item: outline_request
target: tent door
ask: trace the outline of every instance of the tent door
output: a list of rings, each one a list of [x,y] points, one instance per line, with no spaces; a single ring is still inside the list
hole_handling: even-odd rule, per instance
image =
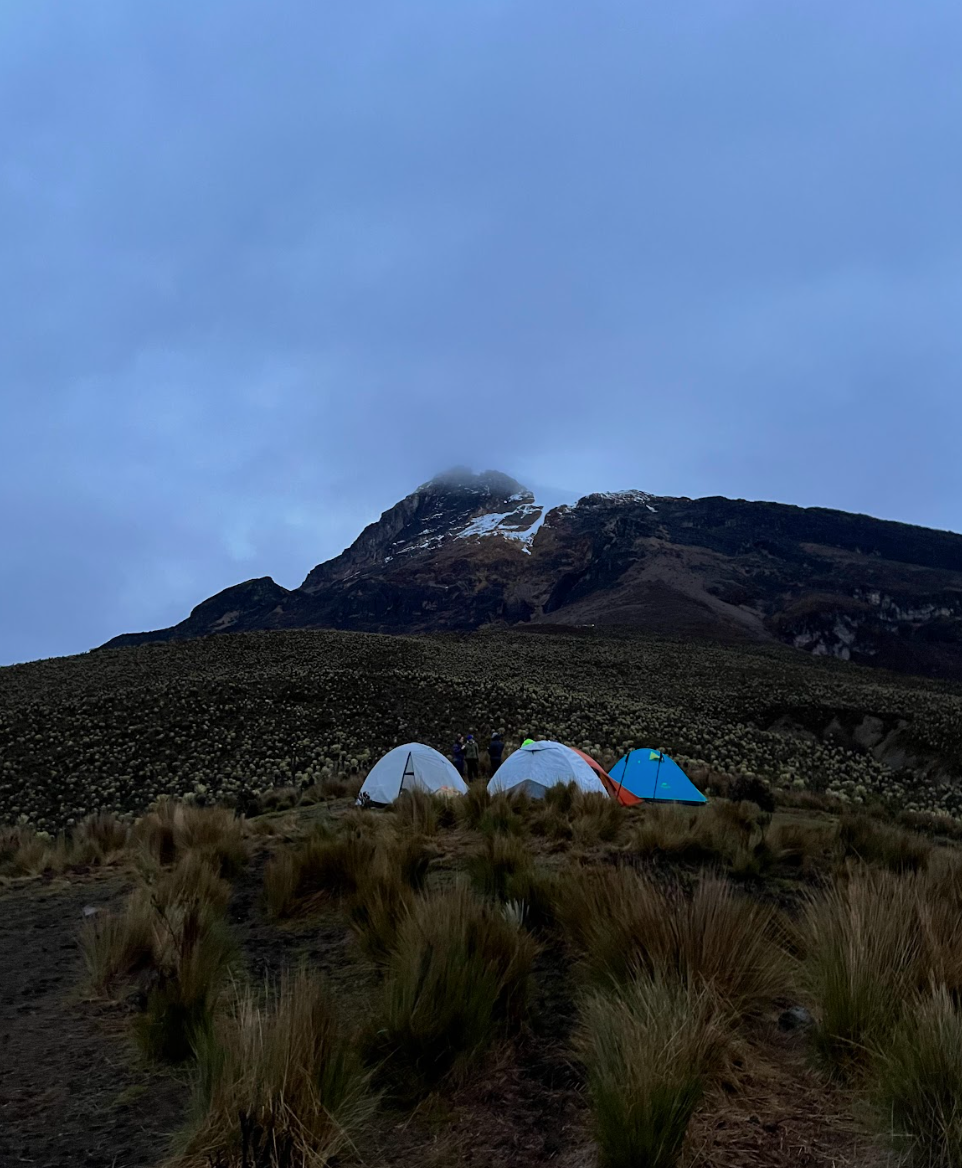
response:
[[[416,776],[413,764],[413,753],[409,751],[402,776],[399,792],[412,789],[416,784]]]

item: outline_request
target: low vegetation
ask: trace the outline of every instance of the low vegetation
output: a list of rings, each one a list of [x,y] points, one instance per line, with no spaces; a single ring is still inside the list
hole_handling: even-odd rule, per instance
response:
[[[661,745],[702,785],[763,779],[776,796],[814,797],[864,809],[881,800],[902,813],[962,815],[962,790],[953,778],[962,768],[962,697],[958,686],[847,668],[782,649],[712,646],[617,634],[536,636],[522,631],[460,637],[386,637],[301,629],[113,650],[0,670],[0,818],[55,835],[93,813],[138,814],[164,795],[201,804],[237,805],[246,812],[341,797],[381,752],[407,738],[417,738],[447,750],[456,731],[504,729],[509,749],[529,733],[570,742],[610,765],[631,746]]]
[[[691,1119],[724,1052],[728,1034],[709,991],[660,976],[653,979],[637,976],[626,984],[589,994],[583,1002],[577,1048],[585,1063],[593,1107],[593,1121],[603,1168],[670,1168],[678,1162]]]
[[[386,966],[381,1009],[371,1045],[387,1060],[397,1090],[429,1089],[448,1077],[463,1075],[470,1064],[485,1052],[498,1037],[520,1022],[527,1002],[534,946],[530,938],[505,916],[479,901],[464,888],[419,899],[401,922]]]
[[[275,993],[259,994],[249,987],[241,990],[231,1006],[199,1042],[194,1104],[195,1118],[177,1162],[184,1168],[243,1165],[280,1168],[296,1165],[323,1165],[349,1144],[377,1105],[370,1087],[370,1074],[361,1061],[357,1046],[339,1020],[337,1004],[323,983],[304,969],[284,977]]]

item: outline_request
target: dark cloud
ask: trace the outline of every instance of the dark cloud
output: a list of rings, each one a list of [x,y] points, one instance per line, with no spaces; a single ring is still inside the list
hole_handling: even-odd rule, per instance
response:
[[[663,493],[715,493],[844,507],[942,527],[962,527],[959,457],[962,164],[954,147],[962,106],[962,77],[955,60],[962,14],[947,2],[910,10],[892,0],[775,5],[759,0],[701,0],[684,6],[609,0],[578,7],[496,0],[324,6],[305,0],[219,0],[135,6],[123,0],[17,0],[0,10],[0,313],[0,494],[4,503],[0,661],[78,651],[123,630],[167,624],[218,587],[265,573],[290,587],[414,485],[455,462],[497,468],[563,493],[632,485]]]

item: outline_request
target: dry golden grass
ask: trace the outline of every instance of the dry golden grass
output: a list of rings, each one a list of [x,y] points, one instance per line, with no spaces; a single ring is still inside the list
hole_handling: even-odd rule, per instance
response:
[[[259,1168],[321,1168],[346,1147],[377,1106],[355,1042],[340,1028],[338,1007],[318,978],[302,970],[283,979],[275,998],[263,1003],[251,989],[242,990],[232,1008],[200,1041],[194,1105],[196,1120],[175,1163],[186,1168],[238,1168],[255,1163]]]
[[[595,983],[627,982],[639,976],[673,978],[695,990],[707,986],[725,1010],[742,1017],[763,1010],[790,985],[789,958],[778,942],[778,924],[774,910],[737,893],[724,879],[702,878],[689,898],[679,890],[668,891],[627,869],[601,869],[570,872],[561,897],[561,916],[574,942],[581,949],[586,970]]]
[[[690,1120],[728,1041],[728,1031],[718,1015],[715,1000],[707,989],[661,977],[632,979],[629,983],[590,993],[583,1002],[576,1047],[586,1066],[595,1130],[602,1168],[670,1168],[678,1162]]]
[[[530,937],[495,909],[480,902],[468,890],[461,888],[419,899],[401,923],[385,974],[382,1003],[371,1040],[372,1049],[387,1061],[394,1082],[401,1092],[429,1089],[446,1078],[461,1076],[506,1028],[519,1023],[528,999],[529,980],[535,949]]]

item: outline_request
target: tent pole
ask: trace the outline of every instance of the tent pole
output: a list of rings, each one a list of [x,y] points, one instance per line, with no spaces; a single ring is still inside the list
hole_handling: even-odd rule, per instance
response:
[[[621,779],[619,782],[618,791],[616,797],[620,803],[620,795],[622,788],[624,778],[627,772],[628,766],[632,752],[630,748],[628,754],[626,757]]]
[[[663,759],[663,752],[659,751],[659,756],[656,770],[656,774],[653,787],[652,800],[656,798],[658,779],[660,772],[660,766]]]

